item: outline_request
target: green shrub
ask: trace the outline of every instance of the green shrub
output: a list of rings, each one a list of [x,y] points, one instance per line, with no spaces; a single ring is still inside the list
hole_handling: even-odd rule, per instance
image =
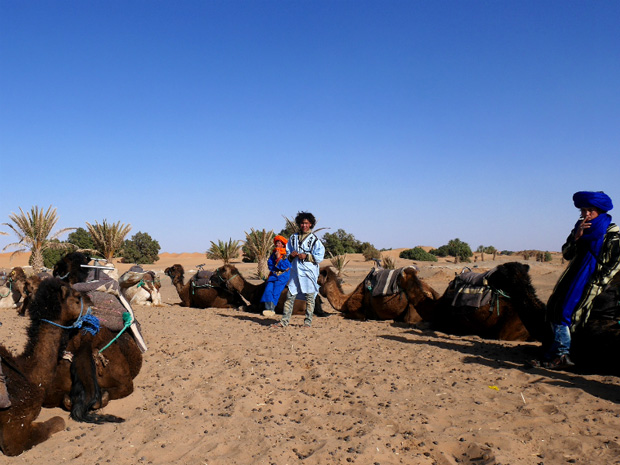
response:
[[[67,242],[73,244],[79,249],[95,249],[95,244],[89,232],[85,229],[80,227],[73,232],[68,235]]]
[[[473,256],[470,246],[466,243],[457,238],[456,239],[450,240],[447,244],[442,246],[437,249],[434,249],[429,252],[432,254],[440,257],[451,256],[457,257],[461,260],[459,261],[468,262],[469,258]]]
[[[549,262],[552,261],[552,254],[548,251],[547,250],[544,254],[544,260],[545,262]]]
[[[372,244],[368,243],[364,243],[362,249],[362,253],[366,261],[372,260],[375,259],[379,259],[381,258],[381,254]]]
[[[155,240],[147,233],[138,232],[130,239],[124,241],[122,249],[122,256],[125,263],[147,264],[151,264],[159,260],[159,255],[160,247],[159,242]]]
[[[400,252],[399,257],[405,259],[415,260],[420,261],[431,261],[436,262],[437,258],[435,255],[425,251],[425,250],[420,247],[417,247]]]
[[[348,233],[342,229],[338,229],[335,233],[325,233],[321,239],[325,247],[327,253],[335,256],[362,252],[362,245],[360,241],[355,238],[352,234]]]

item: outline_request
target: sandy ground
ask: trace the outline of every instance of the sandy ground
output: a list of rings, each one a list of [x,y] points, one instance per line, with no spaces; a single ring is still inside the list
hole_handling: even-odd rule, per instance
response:
[[[620,464],[620,381],[615,377],[584,375],[525,368],[522,362],[530,357],[538,344],[487,341],[474,337],[459,337],[407,328],[389,321],[356,322],[343,319],[325,303],[332,316],[316,319],[311,330],[302,329],[302,316],[295,316],[286,330],[274,330],[268,326],[276,320],[228,309],[189,309],[178,306],[179,299],[168,278],[162,274],[164,308],[135,307],[149,349],[133,395],[112,402],[103,411],[127,419],[123,424],[90,425],[74,422],[60,409],[45,409],[40,418],[63,415],[68,427],[42,444],[16,458],[0,457],[0,463],[151,464],[381,464]],[[550,264],[530,261],[532,278],[540,298],[545,302],[563,267],[556,256]],[[24,345],[26,320],[5,309],[0,315],[2,343],[18,353]],[[419,263],[421,276],[441,293],[461,266],[444,261],[436,264]],[[148,268],[159,271],[176,262],[185,266],[187,276],[200,263],[213,270],[220,263],[206,260],[202,254],[163,254],[161,260]],[[352,290],[372,266],[355,254],[349,264],[344,290]],[[246,277],[254,273],[256,265],[236,263]],[[500,260],[471,263],[483,270],[494,267]],[[23,264],[16,260],[9,264],[6,256],[0,256],[0,268]],[[398,259],[398,267],[412,262]],[[121,272],[130,265],[118,265]]]

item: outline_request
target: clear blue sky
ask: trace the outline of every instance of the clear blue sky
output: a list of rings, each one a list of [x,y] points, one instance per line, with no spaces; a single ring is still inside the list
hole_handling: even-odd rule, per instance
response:
[[[7,222],[9,213],[35,206],[58,208],[59,227],[84,227],[86,221],[120,221],[159,240],[163,252],[204,252],[213,240],[243,239],[250,228],[279,230],[299,210],[310,210],[331,233],[340,228],[381,248],[440,246],[457,237],[475,247],[482,244],[510,250],[533,249],[558,250],[579,215],[570,198],[578,190],[605,190],[620,205],[620,1],[352,1],[205,1],[76,1],[0,0],[0,155],[2,168],[0,222]],[[0,247],[16,239],[0,236]]]

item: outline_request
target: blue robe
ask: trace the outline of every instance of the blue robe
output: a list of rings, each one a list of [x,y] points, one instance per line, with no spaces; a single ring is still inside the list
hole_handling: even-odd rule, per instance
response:
[[[270,274],[267,280],[264,292],[260,302],[271,302],[277,305],[281,294],[289,281],[290,275],[291,264],[287,258],[283,258],[278,261],[276,260],[275,253],[272,253],[268,260],[268,267],[270,271]]]

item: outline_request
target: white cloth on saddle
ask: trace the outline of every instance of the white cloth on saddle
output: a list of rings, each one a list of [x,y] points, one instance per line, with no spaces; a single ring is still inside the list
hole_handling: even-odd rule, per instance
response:
[[[137,267],[131,267],[133,268],[126,272],[118,279],[119,284],[122,289],[126,289],[133,286],[138,284],[142,281],[153,281],[157,278],[155,272],[151,271],[144,271],[141,267],[138,271]]]
[[[492,290],[488,285],[487,278],[496,271],[497,267],[484,273],[468,272],[463,272],[455,277],[455,279],[449,284],[446,292],[448,296],[454,293],[451,305],[454,307],[469,307],[478,308],[488,304],[492,297]]]

